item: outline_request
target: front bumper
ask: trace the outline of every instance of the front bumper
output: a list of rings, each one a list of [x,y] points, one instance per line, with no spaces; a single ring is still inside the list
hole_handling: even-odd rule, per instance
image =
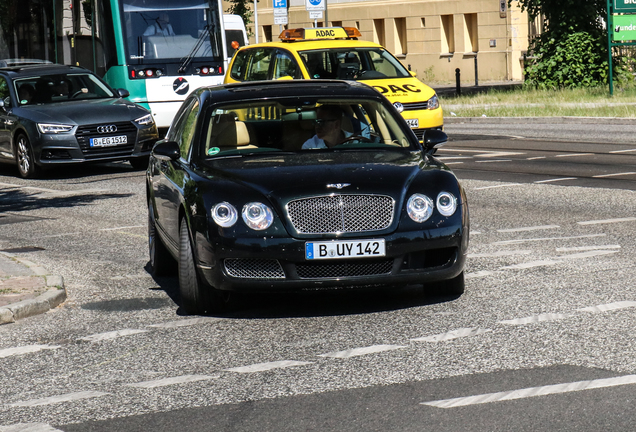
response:
[[[398,285],[434,282],[453,278],[463,272],[468,244],[468,228],[464,226],[452,226],[427,230],[408,232],[399,232],[379,237],[361,235],[361,239],[384,238],[387,256],[380,258],[305,260],[305,240],[290,238],[270,239],[266,238],[232,239],[215,237],[211,239],[198,232],[196,238],[199,271],[208,284],[218,289],[236,291],[288,291],[313,290],[384,285]]]

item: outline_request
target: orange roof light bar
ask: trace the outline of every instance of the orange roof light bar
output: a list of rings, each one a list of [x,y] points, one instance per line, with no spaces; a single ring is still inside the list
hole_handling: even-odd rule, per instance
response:
[[[284,41],[287,41],[300,40],[304,39],[305,33],[305,32],[304,28],[298,28],[294,29],[290,29],[284,30],[280,33],[279,38]]]
[[[358,38],[362,37],[362,36],[360,32],[357,28],[353,27],[344,27],[344,29],[346,32],[348,37],[351,38]]]

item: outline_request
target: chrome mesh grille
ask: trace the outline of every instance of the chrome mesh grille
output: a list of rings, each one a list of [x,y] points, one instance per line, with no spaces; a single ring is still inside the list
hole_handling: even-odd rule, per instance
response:
[[[348,232],[358,232],[373,231],[385,229],[392,223],[394,211],[394,201],[390,196],[368,195],[333,195],[296,200],[289,203],[287,209],[289,217],[295,229],[301,234],[314,234]]]
[[[300,278],[306,279],[323,278],[353,277],[358,276],[370,276],[390,274],[392,269],[393,260],[378,261],[359,263],[353,263],[349,262],[341,263],[333,263],[325,264],[321,263],[301,264],[297,264],[297,272]]]
[[[280,264],[277,260],[259,259],[225,259],[224,264],[226,272],[231,276],[237,278],[264,279],[285,279],[285,274]]]

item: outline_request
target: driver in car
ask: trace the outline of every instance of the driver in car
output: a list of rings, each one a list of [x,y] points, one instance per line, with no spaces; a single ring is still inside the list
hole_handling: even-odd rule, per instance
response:
[[[339,107],[335,105],[322,105],[317,110],[315,124],[315,128],[316,134],[302,145],[302,149],[319,149],[330,148],[343,143],[353,134],[342,129],[342,121],[344,114],[343,110]]]

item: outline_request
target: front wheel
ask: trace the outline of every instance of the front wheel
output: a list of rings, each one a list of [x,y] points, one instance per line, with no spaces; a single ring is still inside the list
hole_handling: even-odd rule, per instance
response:
[[[26,135],[22,134],[17,136],[16,146],[16,150],[15,154],[16,162],[20,176],[23,178],[35,178],[39,175],[39,170],[35,163],[35,160],[32,148]]]

